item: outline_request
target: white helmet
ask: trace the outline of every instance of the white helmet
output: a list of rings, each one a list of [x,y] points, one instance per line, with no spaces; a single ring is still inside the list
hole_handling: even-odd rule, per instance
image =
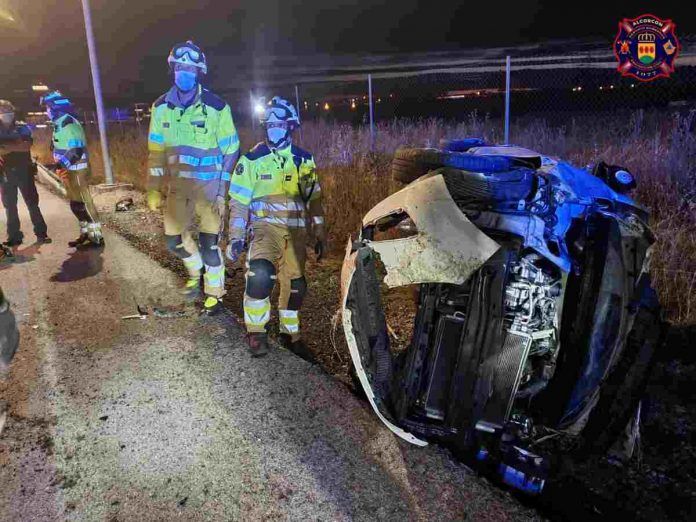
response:
[[[191,65],[199,69],[202,74],[207,74],[207,63],[205,55],[200,47],[199,47],[190,40],[183,43],[176,44],[171,50],[167,60],[171,71],[176,63],[187,65]]]
[[[288,101],[278,96],[274,96],[267,106],[261,119],[261,123],[264,124],[271,122],[287,122],[292,124],[291,129],[301,126],[298,114],[294,106]]]

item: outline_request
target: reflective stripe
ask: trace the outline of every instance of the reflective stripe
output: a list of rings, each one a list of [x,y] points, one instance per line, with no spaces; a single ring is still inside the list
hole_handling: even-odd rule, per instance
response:
[[[184,171],[179,171],[177,175],[178,177],[190,179],[197,179],[205,181],[211,181],[209,180],[219,179],[221,176],[220,172],[206,172]]]
[[[234,145],[238,146],[239,144],[239,139],[237,135],[232,135],[234,136],[230,136],[220,139],[218,143],[221,149]]]
[[[305,220],[297,218],[287,218],[272,216],[266,216],[260,217],[252,214],[251,218],[252,222],[265,222],[265,223],[281,225],[293,228],[305,228]]]
[[[67,169],[73,171],[89,168],[88,167],[88,163],[84,162],[83,163],[79,163],[71,166]]]
[[[170,155],[168,158],[168,164],[173,165],[178,163],[193,166],[208,166],[221,165],[223,160],[222,155],[212,156],[198,157],[190,155]]]
[[[254,299],[245,295],[243,304],[244,310],[244,320],[247,327],[252,327],[261,328],[265,326],[270,319],[270,311],[271,309],[270,298],[260,299]]]
[[[286,203],[268,203],[262,200],[253,200],[250,205],[250,210],[255,212],[265,210],[272,212],[277,211],[296,211],[301,212],[305,209],[304,205],[295,201],[291,200],[286,201]]]
[[[196,253],[182,260],[184,264],[190,275],[194,277],[200,274],[200,270],[202,269],[203,265],[202,259],[200,253],[196,251]]]
[[[69,149],[74,148],[84,148],[85,144],[82,140],[75,139],[72,139],[68,140],[67,145]]]
[[[221,175],[221,180],[225,181],[229,181],[231,180],[231,176],[230,173],[223,171]]]
[[[279,310],[280,328],[282,332],[291,334],[295,334],[299,333],[299,312],[294,310]]]
[[[246,204],[250,204],[249,203],[253,194],[252,190],[243,186],[235,184],[230,184],[229,195],[242,202]]]
[[[224,283],[224,265],[220,264],[222,265],[216,266],[205,265],[206,271],[204,277],[205,281],[208,286],[215,287],[222,287]]]
[[[231,225],[230,223],[231,228],[244,229],[246,229],[247,225],[247,221],[243,218],[241,218],[237,217],[232,220]]]
[[[164,136],[161,134],[154,133],[150,133],[149,136],[149,140],[155,143],[162,144],[164,144]]]
[[[164,168],[160,167],[151,167],[149,170],[150,177],[151,176],[159,177],[164,176]]]
[[[323,225],[324,223],[324,218],[320,216],[314,216],[313,219],[314,224],[319,225]]]

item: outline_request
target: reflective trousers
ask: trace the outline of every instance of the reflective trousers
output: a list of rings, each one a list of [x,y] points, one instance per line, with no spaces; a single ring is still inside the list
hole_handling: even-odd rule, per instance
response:
[[[215,205],[219,181],[203,182],[192,180],[172,180],[167,193],[167,199],[164,211],[164,228],[166,236],[181,236],[181,243],[189,255],[182,259],[191,278],[199,277],[204,266],[204,291],[207,296],[221,297],[225,294],[224,283],[224,260],[218,246],[222,220]],[[193,240],[192,229],[197,222],[200,237],[198,243]]]
[[[93,201],[88,182],[90,175],[89,169],[81,169],[73,171],[69,170],[66,177],[63,180],[68,199],[72,202],[80,203],[84,204],[84,209],[80,206],[71,205],[73,212],[79,221],[91,223],[100,223],[99,216]]]
[[[252,237],[247,260],[247,275],[244,305],[245,324],[248,332],[264,332],[270,317],[270,296],[276,280],[281,284],[278,305],[281,333],[286,333],[299,339],[300,326],[299,321],[299,310],[304,294],[304,276],[306,257],[307,234],[305,228],[294,228],[258,222],[252,225]],[[270,273],[262,267],[255,269],[257,260],[267,260],[276,269]],[[295,283],[302,281],[301,288]],[[257,291],[262,288],[262,292]]]

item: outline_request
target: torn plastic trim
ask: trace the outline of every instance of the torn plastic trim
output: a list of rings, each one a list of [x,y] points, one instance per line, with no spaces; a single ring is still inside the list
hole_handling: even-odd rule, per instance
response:
[[[364,240],[364,244],[379,254],[387,272],[384,282],[390,287],[394,287],[425,283],[439,283],[462,284],[500,248],[499,244],[490,238],[468,219],[451,197],[442,175],[436,175],[413,183],[382,201],[366,214],[363,220],[363,227],[376,226],[388,217],[405,214],[412,220],[417,232],[414,236],[394,240],[376,241]]]
[[[358,378],[372,408],[378,417],[389,430],[404,440],[412,444],[423,447],[429,443],[421,439],[395,425],[382,414],[375,400],[376,395],[370,383],[362,363],[361,356],[353,330],[352,312],[347,306],[347,302],[349,291],[356,269],[355,264],[357,257],[357,252],[352,252],[352,243],[349,239],[342,269],[341,286],[342,295],[341,299],[342,319],[343,328],[351,357]]]

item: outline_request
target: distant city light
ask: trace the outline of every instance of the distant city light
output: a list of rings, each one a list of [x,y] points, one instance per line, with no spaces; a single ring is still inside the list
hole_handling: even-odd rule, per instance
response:
[[[355,100],[351,100],[351,109],[354,110],[356,109],[356,105]]]
[[[330,108],[330,106],[328,102],[327,101],[324,105],[324,110],[327,110],[327,112]]]
[[[631,88],[634,88],[635,86],[636,85],[632,83],[631,86]]]
[[[32,85],[32,91],[37,92],[45,92],[49,90],[48,86],[47,86],[43,84],[38,84],[36,85]]]
[[[599,89],[602,90],[603,90],[603,86],[600,86]]]
[[[612,85],[614,84],[610,85],[610,89],[614,89],[614,85]]]
[[[263,104],[259,102],[256,102],[254,105],[254,112],[257,114],[263,114],[264,110],[265,110]]]

